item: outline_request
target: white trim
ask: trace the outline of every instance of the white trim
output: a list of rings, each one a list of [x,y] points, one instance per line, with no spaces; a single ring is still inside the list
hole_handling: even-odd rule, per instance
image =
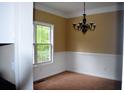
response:
[[[42,63],[39,63],[35,62],[37,63],[33,62],[34,64],[34,66],[39,65],[49,64],[53,63],[54,58],[53,60],[54,50],[54,35],[53,37],[54,33],[53,35],[54,31],[53,33],[54,29],[54,25],[52,24],[46,23],[44,22],[34,21],[34,26],[40,24],[38,25],[46,26],[50,27],[50,40],[49,44],[51,45],[51,54],[50,52],[51,57],[50,61],[42,61]],[[37,55],[37,53],[33,52],[35,53],[34,56],[35,60],[33,61],[36,61],[36,58],[35,58]],[[35,40],[36,43],[36,37],[34,38]],[[35,31],[35,29],[33,30]],[[35,49],[34,51],[36,51]],[[35,34],[36,34],[37,33],[35,33]]]
[[[52,13],[52,14],[60,16],[65,18],[69,18],[82,16],[82,10],[80,13],[79,11],[74,13],[67,13],[61,12],[57,10],[50,8],[47,7],[43,5],[41,5],[37,3],[36,3],[34,8],[40,10],[50,13]],[[97,14],[101,13],[112,12],[122,10],[124,10],[123,7],[123,3],[121,3],[116,5],[104,7],[88,10],[86,10],[86,14],[89,15]]]
[[[96,53],[84,52],[65,52],[68,53],[75,54],[88,55],[94,55],[99,56],[97,55],[106,56],[122,56],[120,54],[116,55],[114,54],[102,53]]]
[[[15,9],[15,20],[12,21],[14,21],[15,29],[15,38],[14,49],[15,47],[14,53],[15,51],[14,55],[15,59],[14,58],[15,62],[15,71],[16,85],[16,89],[19,90],[24,90],[28,89],[32,90],[33,88],[33,74],[32,69],[33,71],[32,67],[33,68],[32,64],[33,62],[32,63],[33,57],[33,45],[32,47],[33,39],[33,4],[32,2],[28,3],[21,2],[19,3],[14,3]],[[22,84],[25,82],[25,85]]]
[[[89,15],[98,14],[103,13],[112,12],[122,10],[124,9],[120,6],[122,5],[119,6],[115,5],[113,6],[103,7],[95,9],[87,10],[86,9],[86,14]],[[70,14],[69,13],[68,18],[70,18],[82,16],[82,12],[75,12],[77,13]]]
[[[40,10],[53,14],[59,16],[66,18],[66,14],[57,10],[47,7],[43,5],[41,5],[37,3],[36,2],[34,8]]]
[[[45,22],[41,21],[43,22],[39,21],[35,21],[32,23],[36,24],[49,26],[52,27],[50,26],[54,27],[54,24],[49,23]]]

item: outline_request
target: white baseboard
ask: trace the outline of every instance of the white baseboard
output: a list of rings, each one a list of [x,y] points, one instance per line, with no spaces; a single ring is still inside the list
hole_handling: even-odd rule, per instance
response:
[[[61,72],[65,71],[66,69],[65,60],[66,62],[65,56],[65,52],[55,52],[54,55],[54,59],[53,63],[45,64],[43,64],[35,66],[34,67],[33,71],[34,75],[32,76],[34,76],[33,80],[35,81],[48,77],[52,75],[54,75]]]
[[[122,75],[122,56],[120,55],[105,54],[99,53],[87,53],[83,52],[85,53],[79,52],[67,52],[66,55],[67,64],[66,69],[69,71],[77,72],[79,73],[91,75],[100,77],[110,79],[117,80],[121,81]]]

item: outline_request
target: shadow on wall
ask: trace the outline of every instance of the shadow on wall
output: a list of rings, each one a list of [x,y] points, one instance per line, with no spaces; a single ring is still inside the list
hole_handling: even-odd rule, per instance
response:
[[[116,71],[116,76],[121,76],[121,81],[122,79],[122,60],[123,52],[122,54],[123,50],[123,11],[119,11],[121,12],[118,12],[117,17],[117,30],[116,28],[117,32],[116,30],[117,37],[116,46],[117,50],[116,48],[116,54],[117,54],[121,55],[117,58],[116,59],[117,63],[116,61],[116,66],[115,73]],[[121,8],[122,7],[122,3],[121,2],[121,6],[119,2],[118,8]],[[119,71],[119,72],[118,73],[118,71]]]
[[[117,16],[117,26],[116,33],[117,37],[116,46],[117,50],[116,48],[116,54],[121,54],[122,56],[123,44],[123,11],[119,11],[116,16]]]
[[[0,77],[2,77],[2,73],[0,71]]]
[[[29,82],[31,82],[31,79],[33,75],[32,73],[33,73],[33,70],[30,69],[30,66],[27,67],[27,65],[29,65],[31,62],[33,63],[32,61],[33,59],[31,60],[31,58],[29,58],[29,56],[25,56],[25,58],[27,58],[27,61],[24,62],[27,62],[23,65],[24,66],[23,69],[26,69],[22,71],[25,71],[25,72],[20,72],[23,73],[23,75],[19,77],[21,78],[20,82],[19,82],[19,86],[16,86],[16,88],[17,90],[22,90],[23,89],[23,90],[26,89],[28,86],[31,86],[30,84],[32,84],[32,87],[33,87],[33,80],[32,83],[29,84]],[[25,59],[26,60],[26,59]],[[26,68],[25,68],[26,67]]]

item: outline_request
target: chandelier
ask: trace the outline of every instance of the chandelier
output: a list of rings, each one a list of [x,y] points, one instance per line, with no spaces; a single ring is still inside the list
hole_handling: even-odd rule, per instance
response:
[[[73,24],[74,29],[80,31],[84,34],[89,30],[92,31],[94,31],[96,27],[96,24],[92,22],[88,23],[87,23],[85,11],[85,1],[84,3],[84,9],[83,20],[77,24]]]

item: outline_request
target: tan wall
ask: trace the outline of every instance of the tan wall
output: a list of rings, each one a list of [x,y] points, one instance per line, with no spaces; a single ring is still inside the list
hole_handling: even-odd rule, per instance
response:
[[[74,18],[66,19],[62,17],[57,16],[49,13],[37,10],[35,10],[34,13],[34,20],[36,21],[40,21],[49,23],[54,24],[55,29],[54,32],[54,48],[55,52],[67,51],[82,52],[100,53],[118,54],[121,54],[122,52],[122,21],[121,23],[122,18],[121,14],[123,14],[119,11],[117,12],[113,12],[98,14],[87,16],[87,20],[91,22],[95,22],[97,26],[95,31],[93,32],[91,31],[87,32],[84,36],[81,32],[75,31],[74,30],[72,26],[73,23],[78,23],[82,18],[83,17],[78,17]]]
[[[122,25],[121,21],[122,16],[121,15],[122,13],[118,11],[119,12],[112,12],[99,14],[93,15],[91,15],[87,17],[89,21],[94,22],[95,22],[97,26],[95,31],[94,32],[92,31],[87,32],[84,36],[81,32],[75,31],[74,30],[72,26],[73,23],[78,23],[81,19],[81,17],[73,18],[68,19],[67,27],[68,25],[67,34],[67,40],[66,45],[67,51],[72,51],[85,52],[102,53],[117,54],[121,54],[122,52]]]
[[[54,15],[40,10],[34,10],[34,21],[38,21],[50,23],[50,24],[54,24],[54,51],[58,52],[63,51],[67,50],[66,49],[65,45],[67,44],[65,44],[66,40],[66,33],[65,35],[66,27],[66,22],[67,20],[65,18]]]

